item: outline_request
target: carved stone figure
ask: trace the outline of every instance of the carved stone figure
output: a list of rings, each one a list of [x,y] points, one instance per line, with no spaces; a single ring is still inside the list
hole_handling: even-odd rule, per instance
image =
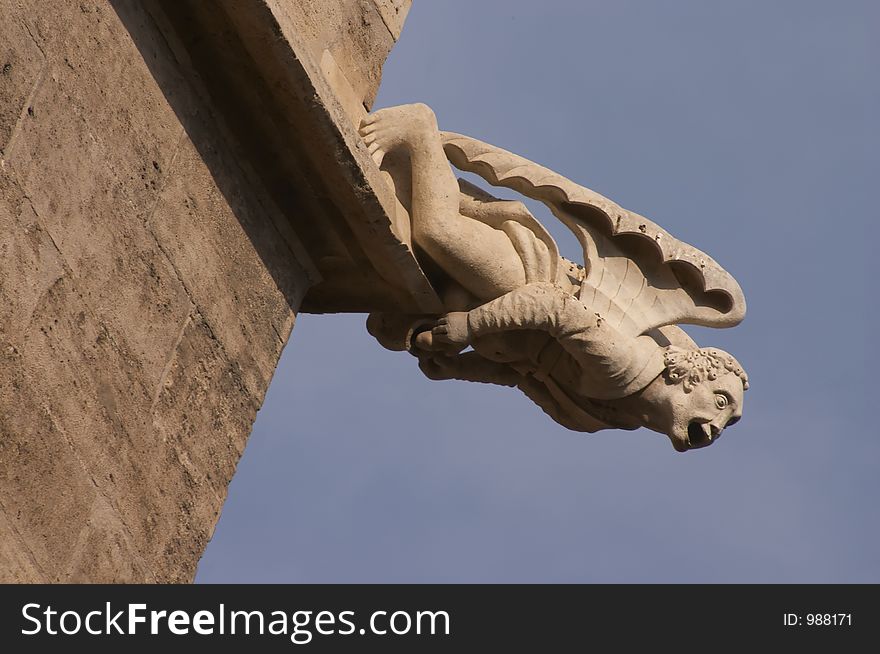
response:
[[[444,303],[446,315],[418,316],[374,312],[368,319],[368,330],[388,349],[409,351],[418,358],[421,370],[431,379],[456,379],[518,387],[558,423],[572,430],[592,432],[608,428],[634,429],[642,426],[667,435],[678,452],[709,445],[741,417],[748,376],[732,356],[715,348],[700,348],[677,324],[730,327],[745,317],[745,299],[737,282],[707,255],[670,235],[656,224],[547,169],[518,156],[466,136],[439,132],[433,112],[426,105],[414,104],[380,110],[365,118],[359,130],[376,162],[390,176],[399,200],[411,218],[411,238],[416,257]],[[521,202],[498,199],[455,176],[450,165],[541,202],[575,234],[583,249],[584,267],[562,258],[552,237]]]

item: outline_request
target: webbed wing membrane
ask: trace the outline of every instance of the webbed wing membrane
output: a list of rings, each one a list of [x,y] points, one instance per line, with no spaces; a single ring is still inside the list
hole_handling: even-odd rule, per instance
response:
[[[738,324],[745,316],[746,306],[742,291],[735,279],[710,257],[696,248],[677,239],[648,219],[622,208],[612,201],[546,168],[507,151],[463,135],[445,132],[442,136],[447,157],[456,168],[476,174],[495,186],[507,187],[542,203],[575,234],[583,249],[587,274],[579,299],[628,335],[639,335],[662,326],[683,323],[717,327],[729,327]]]

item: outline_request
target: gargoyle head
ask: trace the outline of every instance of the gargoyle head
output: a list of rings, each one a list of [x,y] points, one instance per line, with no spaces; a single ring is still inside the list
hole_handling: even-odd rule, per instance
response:
[[[665,370],[651,385],[650,394],[655,405],[652,417],[652,428],[667,434],[676,450],[681,452],[710,445],[718,439],[724,429],[736,423],[742,417],[744,392],[748,387],[748,378],[742,367],[730,354],[716,348],[685,349],[670,345],[665,352]]]

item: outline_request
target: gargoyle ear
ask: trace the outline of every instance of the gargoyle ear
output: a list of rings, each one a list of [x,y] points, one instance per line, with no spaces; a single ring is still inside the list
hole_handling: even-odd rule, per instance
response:
[[[685,393],[689,393],[701,383],[701,377],[697,371],[693,371],[685,379],[683,385]]]
[[[689,394],[700,381],[699,373],[695,368],[693,357],[693,352],[674,345],[669,345],[664,352],[664,358],[665,368],[668,380],[674,384],[681,383],[685,392]]]

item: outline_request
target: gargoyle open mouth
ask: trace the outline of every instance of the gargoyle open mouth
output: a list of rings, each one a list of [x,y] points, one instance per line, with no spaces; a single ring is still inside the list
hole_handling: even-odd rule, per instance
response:
[[[689,423],[688,428],[688,444],[690,448],[699,448],[707,446],[713,442],[713,438],[711,432],[711,428],[708,422],[701,422],[694,420]]]

